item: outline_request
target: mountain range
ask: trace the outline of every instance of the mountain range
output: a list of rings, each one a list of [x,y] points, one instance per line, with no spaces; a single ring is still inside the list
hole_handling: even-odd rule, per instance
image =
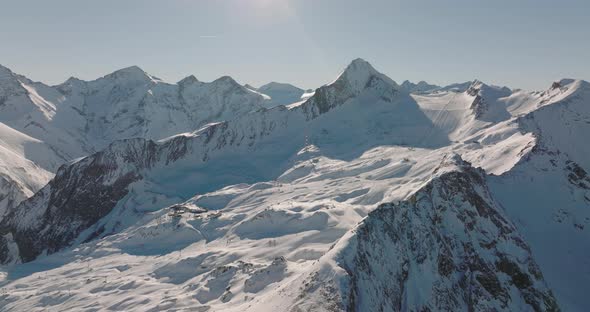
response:
[[[353,60],[333,82],[308,92],[288,84],[271,83],[259,88],[241,85],[228,76],[202,83],[192,75],[172,85],[131,66],[90,82],[72,78],[57,86],[39,84],[0,66],[0,264],[0,311],[31,309],[157,311],[162,310],[239,311],[586,311],[590,306],[584,287],[590,282],[590,148],[583,138],[590,133],[590,82],[568,79],[552,83],[546,90],[532,92],[489,85],[478,80],[444,87],[406,81],[401,86],[360,58]]]

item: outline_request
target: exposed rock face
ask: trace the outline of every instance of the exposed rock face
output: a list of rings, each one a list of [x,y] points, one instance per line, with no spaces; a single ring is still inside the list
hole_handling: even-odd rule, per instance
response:
[[[27,190],[22,187],[15,181],[14,181],[9,177],[0,175],[0,221],[5,213],[13,207],[14,207],[27,198],[32,194],[28,194]]]
[[[473,168],[456,156],[447,159],[435,173],[436,177],[406,200],[399,203],[382,204],[375,210],[354,230],[350,238],[337,254],[336,261],[345,271],[345,286],[340,286],[343,296],[330,303],[321,303],[325,306],[339,306],[336,310],[359,311],[560,311],[558,306],[526,244],[514,227],[490,197],[482,170]],[[335,283],[324,283],[318,290],[326,292],[326,287]]]
[[[470,107],[475,118],[480,120],[497,122],[503,120],[508,119],[510,115],[505,107],[491,99],[497,99],[502,97],[509,96],[512,92],[511,90],[505,87],[502,88],[494,86],[489,86],[476,79],[465,92],[467,94],[474,97],[473,101]]]
[[[350,109],[370,112],[372,108],[363,106],[376,100],[394,107],[393,99],[401,100],[400,115],[406,118],[421,113],[414,103],[405,103],[406,98],[396,98],[399,92],[395,83],[375,70],[365,61],[359,59],[352,62],[335,83],[321,88],[312,98],[300,106],[290,110],[280,107],[245,115],[230,122],[212,124],[198,131],[158,143],[142,139],[119,140],[102,152],[97,153],[71,165],[63,166],[48,186],[18,207],[0,225],[2,235],[11,234],[20,251],[20,261],[30,261],[43,252],[53,253],[72,243],[76,238],[83,241],[108,234],[108,230],[94,226],[94,233],[85,238],[78,238],[82,232],[110,213],[127,194],[130,184],[144,179],[144,175],[154,171],[181,170],[173,179],[190,179],[189,171],[198,176],[204,171],[217,166],[216,174],[230,176],[223,181],[216,182],[214,177],[193,182],[190,197],[205,187],[221,186],[249,181],[257,181],[275,178],[282,173],[281,167],[297,149],[304,144],[304,129],[312,129],[315,135],[322,135],[328,138],[327,143],[336,138],[350,141],[351,138],[331,129],[336,125],[326,124],[316,118],[337,107],[346,106]],[[117,79],[123,79],[139,83],[148,79],[135,67],[116,74]],[[243,169],[239,172],[225,172],[225,161],[228,157],[237,160],[248,170]],[[228,77],[222,77],[212,84],[244,89]],[[202,82],[189,78],[181,83],[182,88],[198,88]],[[411,123],[408,131],[414,132],[416,123],[425,122],[424,127],[429,128],[426,118],[422,116]],[[260,166],[265,158],[273,161],[276,168],[263,170]],[[11,262],[19,257],[1,257],[0,262]],[[170,187],[165,178],[159,176],[163,188]],[[43,233],[44,238],[35,240],[33,234]],[[10,243],[0,244],[6,251]],[[281,142],[268,147],[266,142]],[[182,158],[182,164],[172,164]],[[398,121],[394,120],[390,123],[395,126]],[[365,97],[370,101],[359,101]],[[138,78],[130,80],[129,75]]]
[[[338,79],[331,84],[318,88],[313,96],[307,102],[302,105],[309,119],[312,119],[336,107],[345,103],[349,100],[364,93],[371,92],[386,101],[391,101],[395,95],[399,92],[399,87],[396,83],[386,76],[378,72],[367,62],[361,59],[356,59],[350,64],[338,78]]]
[[[119,201],[127,195],[129,185],[142,178],[140,171],[149,168],[159,161],[170,161],[181,156],[183,148],[175,148],[181,139],[162,145],[157,145],[152,141],[140,139],[133,139],[114,143],[105,150],[83,159],[73,164],[61,167],[53,180],[40,191],[17,208],[10,211],[0,224],[0,234],[4,238],[0,242],[0,262],[26,262],[34,259],[43,252],[50,254],[60,250],[67,246],[82,232],[112,211]],[[89,235],[86,240],[102,234],[100,230]],[[18,246],[18,253],[14,255],[14,246]]]
[[[4,175],[7,182],[0,186],[0,219],[4,210],[10,209],[45,185],[61,165],[75,158],[86,156],[103,149],[115,140],[133,138],[160,139],[181,133],[194,131],[209,123],[227,120],[261,109],[265,98],[260,94],[251,92],[227,76],[208,83],[199,81],[192,75],[175,84],[170,84],[148,74],[136,66],[125,68],[95,80],[88,81],[72,78],[57,86],[49,86],[25,78],[0,65],[0,175]],[[26,176],[14,170],[1,170],[5,162],[12,169],[24,166],[28,172]],[[25,166],[16,163],[17,156],[35,164]],[[6,146],[3,142],[13,142]],[[14,186],[8,187],[9,182]]]

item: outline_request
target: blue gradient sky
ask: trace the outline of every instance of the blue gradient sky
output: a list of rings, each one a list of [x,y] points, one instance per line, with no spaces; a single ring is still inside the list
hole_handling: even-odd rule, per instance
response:
[[[0,63],[35,80],[58,84],[72,75],[84,79],[94,79],[117,69],[136,64],[152,74],[173,83],[190,74],[206,82],[223,75],[231,75],[240,82],[258,85],[270,81],[290,82],[305,88],[316,87],[332,80],[349,61],[360,56],[398,82],[405,80],[424,80],[440,84],[478,79],[491,83],[529,89],[545,89],[554,80],[565,77],[590,79],[590,2],[586,0],[496,0],[492,1],[454,0],[191,0],[100,0],[91,1],[0,0]]]

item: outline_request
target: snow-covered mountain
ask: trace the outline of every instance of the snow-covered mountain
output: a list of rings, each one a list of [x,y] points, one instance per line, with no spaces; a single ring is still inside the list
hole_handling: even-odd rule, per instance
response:
[[[555,311],[559,309],[557,303],[527,245],[490,195],[483,170],[474,168],[458,156],[450,154],[433,172],[433,177],[416,192],[402,202],[383,204],[373,211],[358,225],[341,239],[316,266],[308,278],[309,284],[296,303],[307,311],[329,310],[333,307],[348,311],[456,311],[519,310]]]
[[[258,92],[269,97],[267,99],[264,104],[266,108],[270,108],[281,105],[287,105],[299,102],[307,98],[306,91],[290,84],[286,83],[271,82],[258,88],[253,87],[249,85],[244,86],[247,88]]]
[[[200,82],[192,75],[175,84],[166,83],[146,73],[138,67],[125,68],[93,81],[83,81],[72,77],[58,86],[48,86],[28,79],[0,66],[0,143],[3,148],[0,157],[2,180],[0,199],[0,213],[9,206],[9,202],[15,203],[37,191],[45,184],[60,165],[74,159],[91,154],[102,149],[115,140],[138,137],[142,138],[159,139],[180,133],[193,131],[208,123],[228,120],[263,107],[264,97],[243,87],[229,77],[222,77],[212,82]],[[21,172],[15,172],[18,167]]]
[[[400,86],[402,87],[401,88],[410,93],[418,93],[431,92],[435,90],[439,89],[442,87],[436,85],[430,84],[425,81],[421,81],[417,83],[414,83],[408,80],[405,80]]]
[[[131,138],[110,143],[100,151],[62,166],[46,186],[16,207],[10,207],[0,225],[0,282],[6,291],[0,295],[6,311],[48,307],[61,310],[107,310],[318,311],[559,311],[584,311],[590,307],[584,288],[590,281],[590,175],[590,151],[584,139],[590,132],[590,86],[585,81],[563,80],[540,92],[515,91],[475,81],[461,88],[441,88],[431,92],[410,92],[358,58],[333,82],[317,89],[310,98],[286,106],[238,111],[219,122],[199,125],[187,132],[159,120],[146,123],[157,126],[143,128],[124,117],[85,110],[90,129],[100,129],[104,118]],[[123,80],[130,85],[111,88],[163,94],[159,85],[196,88],[203,84],[190,77],[172,86],[130,68],[114,76],[133,74]],[[229,83],[238,90],[233,93],[265,100],[260,92]],[[8,147],[34,144],[33,135],[17,137]],[[89,130],[81,133],[105,144],[114,132],[103,136]],[[116,92],[118,99],[135,98],[135,91]],[[121,100],[113,107],[127,107],[132,100]],[[119,123],[134,125],[131,130],[118,127]],[[136,110],[146,120],[154,117]]]

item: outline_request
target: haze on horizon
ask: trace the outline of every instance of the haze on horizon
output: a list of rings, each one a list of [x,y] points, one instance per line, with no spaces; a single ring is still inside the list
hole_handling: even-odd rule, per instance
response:
[[[29,78],[51,84],[61,83],[71,76],[89,80],[130,65],[137,65],[149,73],[170,82],[175,82],[191,74],[204,81],[210,81],[224,75],[230,75],[240,82],[257,86],[271,81],[288,82],[304,88],[314,88],[330,81],[354,58],[362,57],[399,83],[407,79],[415,82],[422,80],[441,85],[476,79],[495,84],[528,89],[546,89],[552,81],[567,77],[590,80],[589,40],[585,37],[590,29],[589,2],[581,0],[550,1],[546,0],[492,1],[481,3],[465,0],[438,1],[434,0],[404,1],[380,0],[361,1],[351,0],[188,0],[160,1],[151,0],[101,1],[16,1],[0,0],[0,32],[1,36],[0,63]]]

